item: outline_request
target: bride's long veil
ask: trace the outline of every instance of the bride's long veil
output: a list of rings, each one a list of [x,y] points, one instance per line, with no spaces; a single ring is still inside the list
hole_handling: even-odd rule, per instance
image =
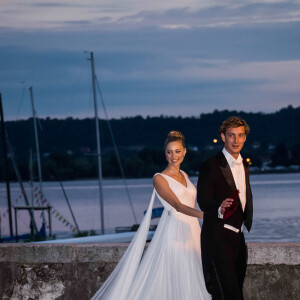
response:
[[[132,284],[134,278],[142,256],[147,238],[151,219],[152,209],[155,197],[155,190],[154,188],[152,195],[150,203],[146,213],[142,222],[138,230],[128,248],[114,270],[108,278],[101,287],[91,299],[92,300],[98,300],[102,299],[109,300],[113,300],[117,299],[119,300],[126,299],[126,297]]]

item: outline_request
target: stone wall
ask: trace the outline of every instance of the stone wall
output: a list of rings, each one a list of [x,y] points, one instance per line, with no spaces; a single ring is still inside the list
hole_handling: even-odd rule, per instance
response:
[[[113,269],[128,246],[127,244],[21,244],[0,244],[0,299],[53,299],[82,300],[89,299],[105,280]],[[291,244],[248,244],[249,253],[248,266],[244,289],[245,299],[257,299],[261,300],[268,299],[287,300],[300,299],[300,243]]]

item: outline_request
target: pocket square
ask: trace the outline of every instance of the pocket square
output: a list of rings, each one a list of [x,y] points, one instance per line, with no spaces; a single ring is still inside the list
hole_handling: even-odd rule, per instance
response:
[[[234,213],[237,209],[238,205],[239,194],[239,190],[236,190],[232,191],[229,197],[229,198],[233,199],[233,201],[230,207],[226,207],[225,210],[223,217],[223,220],[226,220],[230,218]]]

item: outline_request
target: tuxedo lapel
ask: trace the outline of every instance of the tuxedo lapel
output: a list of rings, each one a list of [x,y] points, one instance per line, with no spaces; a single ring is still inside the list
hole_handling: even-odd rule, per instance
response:
[[[233,191],[237,189],[236,187],[232,173],[228,163],[223,153],[221,151],[219,154],[219,166],[222,172],[224,177],[231,189]]]

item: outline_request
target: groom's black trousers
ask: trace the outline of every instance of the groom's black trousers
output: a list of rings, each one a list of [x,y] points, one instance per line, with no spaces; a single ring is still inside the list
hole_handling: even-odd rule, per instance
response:
[[[244,300],[242,291],[247,265],[247,246],[246,246],[243,233],[238,233],[232,232],[232,234],[236,235],[234,239],[221,241],[225,243],[224,244],[221,251],[212,254],[210,251],[207,251],[206,247],[202,247],[202,259],[204,275],[207,289],[212,296],[214,300]],[[202,245],[205,245],[205,234],[202,230],[201,241]]]

